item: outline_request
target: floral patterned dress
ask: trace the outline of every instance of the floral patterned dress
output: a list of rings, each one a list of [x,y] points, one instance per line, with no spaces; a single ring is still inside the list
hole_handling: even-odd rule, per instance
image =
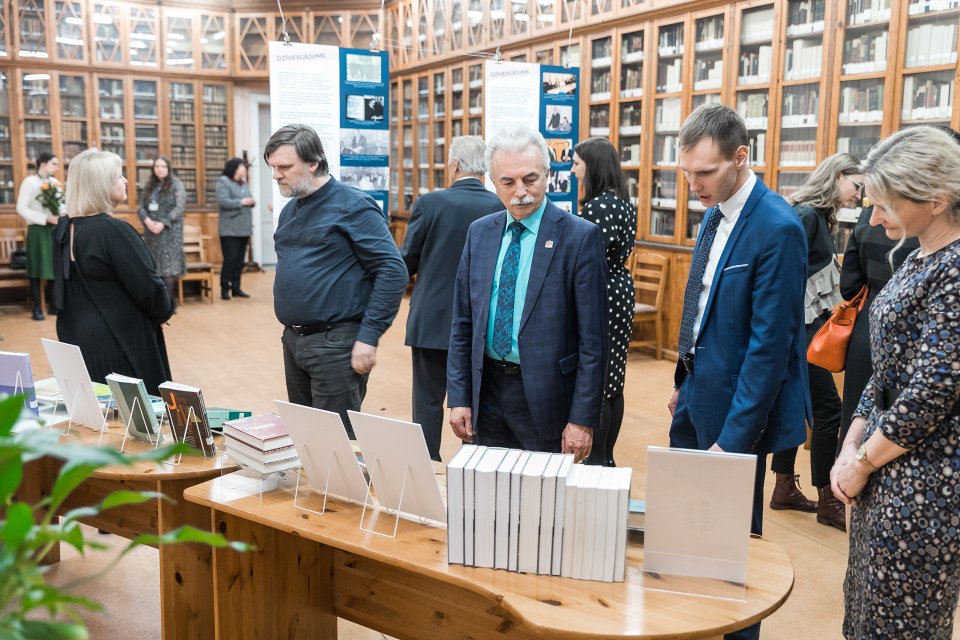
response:
[[[949,415],[960,394],[960,239],[925,258],[914,251],[877,296],[870,310],[870,340],[874,374],[871,381],[887,389],[902,389],[898,398],[886,412],[873,405],[872,385],[868,384],[855,415],[868,417],[865,439],[878,429],[892,442],[910,450],[872,474],[852,511],[849,561],[844,588],[846,593],[843,632],[848,640],[888,638],[934,640],[950,640],[960,584],[960,418]]]

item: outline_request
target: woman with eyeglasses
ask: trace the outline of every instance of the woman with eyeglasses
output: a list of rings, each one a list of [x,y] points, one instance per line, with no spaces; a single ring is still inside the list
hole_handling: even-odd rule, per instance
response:
[[[832,234],[837,225],[837,210],[844,206],[853,206],[862,195],[863,179],[859,161],[849,154],[839,153],[827,158],[817,167],[804,184],[789,199],[794,206],[806,232],[808,243],[808,275],[804,310],[808,343],[829,317],[834,307],[842,301],[838,263]],[[795,470],[796,448],[774,454],[771,468],[776,474],[776,484],[770,505],[772,509],[792,509],[817,513],[817,523],[846,530],[844,505],[830,491],[830,470],[836,457],[840,429],[841,401],[831,372],[808,363],[809,384],[813,416],[810,452],[812,484],[817,488],[819,500],[815,503],[802,495]]]

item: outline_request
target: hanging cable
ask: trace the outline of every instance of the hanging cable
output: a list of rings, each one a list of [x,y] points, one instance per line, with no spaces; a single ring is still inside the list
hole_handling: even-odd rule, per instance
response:
[[[285,46],[291,46],[290,36],[286,28],[286,19],[281,5],[280,0],[277,0],[277,4],[278,8],[281,18],[281,28],[283,41]]]
[[[381,0],[381,5],[379,10],[378,19],[377,31],[373,34],[369,48],[372,54],[379,52],[379,48],[383,26],[385,7],[385,0]]]

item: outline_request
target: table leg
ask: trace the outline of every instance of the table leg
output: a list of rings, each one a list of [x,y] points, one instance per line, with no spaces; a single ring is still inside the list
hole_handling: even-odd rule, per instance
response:
[[[159,552],[161,591],[161,627],[163,640],[176,640],[184,638],[210,639],[214,637],[212,558],[211,547],[201,544],[187,543],[174,545],[160,545]],[[175,505],[163,500],[159,504],[159,532],[163,534],[185,525],[190,525],[203,530],[211,530],[210,510],[206,507],[183,500],[183,490],[197,483],[195,479],[158,481],[157,490],[176,501]]]
[[[214,529],[231,540],[247,542],[257,547],[253,551],[241,553],[228,549],[214,549],[213,554],[216,630],[217,640],[272,639],[299,640],[334,640],[337,636],[337,619],[333,612],[333,550],[321,544],[241,518],[214,511],[213,516]]]

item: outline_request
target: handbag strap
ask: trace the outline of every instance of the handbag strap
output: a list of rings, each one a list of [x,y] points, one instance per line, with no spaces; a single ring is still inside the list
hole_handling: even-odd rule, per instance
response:
[[[864,306],[868,296],[869,288],[867,284],[864,284],[858,292],[847,304],[848,307],[856,306],[858,314]]]

